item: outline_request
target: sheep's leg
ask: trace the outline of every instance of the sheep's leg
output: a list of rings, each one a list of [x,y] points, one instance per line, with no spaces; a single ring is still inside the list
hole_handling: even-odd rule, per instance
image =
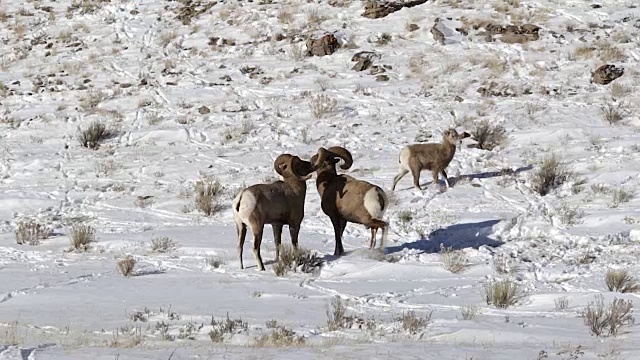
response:
[[[343,255],[344,253],[343,243],[342,241],[344,232],[347,224],[347,220],[343,219],[341,221],[340,244],[340,255]]]
[[[394,183],[393,181],[392,191],[394,191],[397,184],[400,180],[403,177],[410,171],[404,168],[401,168],[399,173],[394,177]]]
[[[237,222],[236,225],[237,229],[238,241],[238,250],[240,262],[240,268],[244,270],[243,261],[243,248],[247,231],[247,227],[244,223],[240,222]]]
[[[448,178],[448,177],[444,169],[442,171],[441,169],[441,174],[444,178],[445,182],[447,188],[450,188],[450,184]]]
[[[370,249],[374,249],[376,244],[376,237],[378,229],[374,227],[372,227],[371,230],[371,234]]]
[[[419,166],[415,164],[413,164],[409,166],[412,174],[413,180],[414,185],[417,189],[422,190],[419,183],[420,178],[420,174],[421,170]]]
[[[388,223],[384,221],[376,219],[372,219],[369,226],[376,229],[376,235],[377,233],[377,229],[382,228],[383,232],[381,241],[380,246],[380,250],[384,252],[384,245],[386,238],[387,233]],[[375,246],[375,242],[374,241],[374,247],[372,247],[372,250]]]
[[[281,243],[281,238],[282,234],[283,224],[278,224],[274,223],[273,225],[272,223],[272,228],[274,236],[274,241],[276,249],[276,261],[279,260],[280,247]]]
[[[338,217],[332,217],[331,219],[334,229],[335,239],[335,243],[334,256],[338,256],[342,255],[341,251],[342,247],[342,242],[341,240],[342,232],[344,228],[342,223],[342,219]]]
[[[436,169],[432,170],[433,181],[436,186],[438,186],[439,185],[438,170],[434,170]]]
[[[292,243],[292,244],[295,250],[296,249],[298,248],[298,239],[300,227],[299,225],[289,225],[289,230]]]
[[[262,239],[263,233],[263,225],[261,224],[258,226],[252,226],[253,233],[254,237],[253,244],[254,245],[253,252],[259,267],[261,271],[265,270],[263,262],[260,253],[260,247]]]

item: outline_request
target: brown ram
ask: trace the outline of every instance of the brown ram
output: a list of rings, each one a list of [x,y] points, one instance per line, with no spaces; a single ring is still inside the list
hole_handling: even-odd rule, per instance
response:
[[[260,270],[265,270],[260,253],[260,245],[262,240],[264,224],[272,224],[276,249],[276,259],[279,258],[279,250],[283,226],[288,225],[293,246],[297,248],[300,225],[304,216],[304,207],[306,192],[306,181],[314,170],[311,163],[289,154],[281,154],[274,162],[274,167],[277,173],[281,175],[284,179],[268,184],[257,184],[249,187],[240,192],[233,201],[233,214],[236,225],[238,238],[238,249],[240,260],[240,268],[243,269],[243,247],[247,230],[247,225],[251,227],[253,235],[253,251]]]
[[[376,243],[375,239],[378,229],[382,228],[383,233],[380,247],[383,251],[388,229],[388,223],[382,220],[385,211],[388,203],[386,195],[380,187],[344,174],[338,175],[336,171],[336,164],[343,159],[342,169],[349,169],[353,162],[352,155],[345,148],[336,146],[328,149],[320,148],[317,154],[311,158],[311,162],[316,170],[317,177],[316,182],[317,189],[321,199],[321,206],[323,211],[330,219],[334,228],[335,240],[335,246],[334,255],[339,256],[343,254],[342,235],[348,222],[362,224],[371,229],[370,249],[374,248]]]

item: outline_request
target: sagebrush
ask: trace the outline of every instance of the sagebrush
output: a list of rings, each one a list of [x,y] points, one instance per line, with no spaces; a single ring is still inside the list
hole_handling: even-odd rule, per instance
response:
[[[608,270],[605,276],[605,282],[607,287],[609,291],[615,291],[623,293],[629,293],[640,292],[640,283],[626,270]]]
[[[483,120],[475,125],[475,128],[471,131],[472,137],[477,143],[477,148],[490,151],[499,146],[503,145],[507,139],[506,130],[502,125],[496,124],[492,124],[487,120]]]
[[[14,231],[16,238],[16,242],[20,245],[25,244],[34,245],[38,245],[40,241],[46,239],[51,236],[52,230],[45,225],[38,222],[34,220],[25,220],[18,222]]]
[[[615,336],[623,326],[634,323],[633,310],[633,301],[620,299],[615,298],[612,303],[605,305],[603,295],[597,295],[594,301],[590,302],[581,314],[585,323],[592,335],[599,336],[609,335],[610,336]]]
[[[91,149],[98,149],[102,141],[111,137],[115,135],[115,131],[108,128],[104,123],[97,121],[93,121],[88,127],[84,129],[78,128],[78,140],[82,146]]]
[[[218,199],[223,190],[222,184],[216,180],[208,178],[196,181],[194,188],[196,193],[195,204],[196,209],[208,216],[210,216],[222,209],[222,206]]]
[[[541,196],[545,196],[558,187],[563,184],[573,176],[573,172],[565,165],[553,154],[543,159],[539,168],[532,174],[531,183],[532,189]]]
[[[95,241],[95,229],[89,225],[83,224],[77,224],[72,226],[69,236],[71,241],[72,249],[78,251],[83,251],[87,250],[90,244]]]
[[[118,270],[123,276],[128,277],[132,275],[133,273],[134,268],[136,264],[136,260],[131,256],[129,255],[123,259],[119,260],[117,264]]]

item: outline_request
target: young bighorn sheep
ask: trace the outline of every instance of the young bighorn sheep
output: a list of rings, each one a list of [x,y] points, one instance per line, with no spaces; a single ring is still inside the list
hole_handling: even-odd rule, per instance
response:
[[[243,247],[247,230],[247,225],[249,225],[253,234],[253,251],[260,270],[265,270],[260,253],[260,249],[263,233],[264,224],[272,224],[276,249],[276,258],[279,258],[279,250],[283,226],[288,225],[293,246],[297,248],[300,225],[304,216],[304,207],[306,192],[306,181],[314,170],[311,163],[289,154],[282,154],[274,160],[274,169],[285,179],[268,184],[257,184],[249,187],[240,192],[233,201],[233,214],[236,225],[238,238],[238,248],[240,260],[240,268],[244,270],[243,261]]]
[[[342,170],[350,168],[353,162],[352,155],[345,148],[336,146],[328,149],[320,148],[317,154],[311,158],[311,162],[316,170],[317,177],[316,184],[318,192],[321,198],[321,206],[323,211],[330,219],[334,228],[336,242],[335,246],[334,255],[339,256],[343,254],[342,235],[348,222],[362,224],[371,229],[370,249],[374,249],[376,242],[376,235],[379,228],[383,231],[380,249],[383,250],[389,224],[382,219],[388,203],[386,195],[380,187],[344,174],[338,175],[336,171],[336,165],[341,159],[345,162],[341,165]]]
[[[417,189],[422,190],[419,183],[420,173],[423,169],[431,170],[435,184],[438,184],[438,174],[440,173],[444,178],[447,189],[450,185],[445,169],[451,161],[456,151],[456,143],[464,138],[469,137],[470,133],[464,132],[459,135],[455,129],[448,129],[443,134],[443,140],[441,144],[436,143],[418,144],[408,145],[401,150],[399,157],[399,172],[394,179],[392,190],[394,190],[400,179],[411,170],[414,185]]]

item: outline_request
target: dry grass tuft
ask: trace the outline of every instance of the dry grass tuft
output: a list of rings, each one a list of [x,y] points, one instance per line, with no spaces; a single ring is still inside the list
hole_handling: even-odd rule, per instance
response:
[[[334,99],[327,95],[321,94],[313,96],[310,100],[310,106],[313,116],[318,119],[327,117],[333,114],[336,110],[337,104],[337,100]]]
[[[268,333],[262,335],[256,338],[255,342],[255,346],[260,347],[286,347],[299,346],[304,345],[305,341],[304,337],[296,335],[294,331],[281,325],[277,325],[271,329]]]
[[[538,170],[533,173],[531,180],[531,185],[533,190],[540,195],[543,196],[547,195],[550,191],[560,186],[573,176],[572,171],[558,160],[554,154],[544,158]]]
[[[396,320],[401,322],[403,329],[411,334],[415,334],[419,331],[427,327],[431,320],[432,315],[432,311],[427,314],[423,317],[418,315],[412,310],[406,312],[404,311],[401,317]]]
[[[567,297],[565,296],[561,297],[559,297],[555,299],[554,300],[555,309],[558,310],[563,310],[567,309],[569,305],[569,301]]]
[[[167,237],[161,237],[159,238],[155,238],[151,240],[151,249],[153,252],[162,253],[167,253],[171,251],[176,249],[177,245],[178,244],[171,239]]]
[[[349,321],[349,317],[346,316],[346,303],[344,303],[340,297],[336,296],[331,301],[330,307],[328,307],[326,311],[327,317],[327,323],[329,331],[332,331],[347,328],[351,326],[351,321]]]
[[[195,206],[197,210],[203,213],[207,216],[210,216],[216,213],[222,209],[222,205],[219,203],[218,198],[224,189],[220,182],[216,180],[208,178],[196,181],[194,188],[196,193],[195,202]]]
[[[100,142],[113,136],[117,133],[110,129],[108,129],[106,125],[101,122],[97,121],[93,121],[86,129],[82,129],[78,126],[78,131],[77,138],[82,146],[94,150],[99,148]]]
[[[79,102],[80,107],[85,111],[89,110],[94,109],[102,102],[107,99],[108,95],[104,92],[99,90],[96,91],[92,90],[88,90],[84,95],[80,97]]]
[[[471,131],[472,137],[477,143],[477,148],[490,151],[499,146],[503,145],[507,139],[506,131],[502,125],[492,125],[488,120],[484,120],[475,125],[475,129]]]
[[[629,274],[628,270],[608,270],[605,276],[605,282],[607,287],[609,291],[615,291],[623,293],[632,293],[640,291],[640,284],[633,276]]]
[[[472,320],[475,318],[479,311],[478,307],[475,305],[462,305],[464,306],[460,306],[460,312],[463,320]]]
[[[69,234],[72,247],[71,250],[80,251],[86,251],[91,243],[95,241],[95,232],[94,228],[89,225],[82,224],[78,225],[73,225]]]
[[[289,24],[293,22],[294,20],[294,16],[289,12],[283,9],[282,9],[278,12],[277,17],[278,21],[282,24]]]
[[[122,259],[117,262],[117,266],[119,273],[126,277],[130,277],[133,273],[134,268],[136,264],[136,261],[132,256],[128,255],[128,256],[123,259]]]
[[[590,46],[582,45],[576,48],[573,53],[573,57],[576,59],[588,59],[592,58],[595,54],[595,52],[596,48]]]
[[[44,240],[51,236],[52,232],[53,231],[46,226],[33,220],[27,220],[18,222],[14,231],[16,238],[16,242],[20,245],[27,244],[32,245],[36,245],[40,244],[40,240]]]
[[[453,250],[449,247],[446,247],[442,244],[440,244],[440,258],[442,262],[445,269],[452,273],[457,274],[463,271],[467,268],[468,264],[468,260],[466,255],[463,251],[459,250]]]
[[[623,102],[617,102],[613,103],[608,103],[602,106],[601,107],[601,112],[605,121],[609,123],[610,125],[614,125],[618,124],[628,116],[629,112],[626,106]]]
[[[224,334],[233,334],[237,332],[246,332],[248,329],[248,323],[241,320],[241,318],[235,319],[230,319],[228,312],[225,320],[217,321],[212,317],[210,325],[212,326],[212,330],[208,333],[212,342],[220,343],[224,341]]]
[[[489,283],[483,284],[483,293],[487,305],[493,305],[498,308],[507,308],[520,302],[526,295],[526,294],[517,283],[509,279],[503,279],[505,280],[496,281]]]
[[[282,276],[291,270],[296,271],[299,267],[303,273],[310,273],[321,267],[323,263],[323,260],[317,256],[318,255],[303,248],[294,248],[293,246],[286,244],[280,244],[279,257],[276,263],[272,265],[274,273],[278,276]]]

